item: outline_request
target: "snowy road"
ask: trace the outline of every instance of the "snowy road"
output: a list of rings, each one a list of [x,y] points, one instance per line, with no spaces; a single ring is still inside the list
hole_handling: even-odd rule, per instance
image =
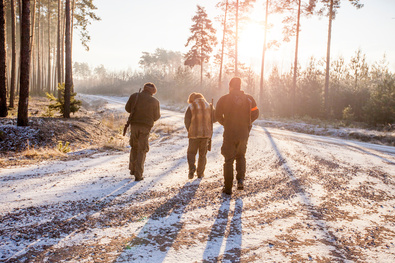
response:
[[[206,175],[203,179],[188,180],[186,155],[187,139],[183,123],[183,114],[162,109],[162,116],[156,128],[160,136],[151,143],[146,162],[145,181],[134,182],[128,173],[128,154],[122,153],[117,154],[101,153],[85,159],[63,162],[46,162],[33,166],[0,170],[0,262],[11,262],[258,262],[395,262],[395,148],[298,133],[256,126],[252,130],[247,153],[247,173],[244,191],[235,191],[231,198],[222,195],[222,157],[220,153],[223,128],[216,124],[212,150],[208,155]],[[127,98],[115,98],[101,97],[109,102],[107,107],[112,110],[122,110]]]

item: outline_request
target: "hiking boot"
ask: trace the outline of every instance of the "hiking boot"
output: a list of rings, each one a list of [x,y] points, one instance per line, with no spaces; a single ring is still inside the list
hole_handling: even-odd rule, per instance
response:
[[[202,174],[198,174],[197,177],[199,178],[203,178],[204,177],[204,173],[200,173]]]
[[[145,178],[142,177],[135,177],[135,181],[141,181]]]
[[[190,170],[188,175],[188,179],[193,179],[195,171],[196,170]]]
[[[243,190],[244,188],[244,186],[243,181],[238,181],[237,185],[237,189],[239,190]]]
[[[232,193],[232,191],[227,189],[224,187],[223,186],[222,193],[228,194],[226,195],[231,195]]]
[[[130,175],[135,175],[135,172],[132,170],[130,170]]]

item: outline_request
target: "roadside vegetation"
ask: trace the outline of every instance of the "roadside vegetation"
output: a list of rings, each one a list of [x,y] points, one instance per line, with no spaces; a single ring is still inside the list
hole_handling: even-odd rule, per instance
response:
[[[277,67],[273,67],[265,85],[263,101],[260,103],[261,119],[298,120],[313,124],[318,122],[332,124],[333,126],[367,128],[372,128],[380,130],[394,130],[395,116],[395,74],[388,69],[388,62],[385,58],[370,65],[366,62],[365,55],[361,50],[357,50],[349,62],[340,57],[332,62],[331,81],[331,99],[329,104],[330,114],[326,115],[324,105],[324,95],[323,90],[325,79],[325,67],[324,61],[312,57],[307,67],[299,70],[295,102],[294,115],[292,115],[292,106],[290,102],[290,91],[292,87],[292,70],[288,72],[283,72]],[[201,92],[208,98],[214,98],[214,104],[220,96],[227,92],[226,84],[233,74],[225,74],[222,89],[218,89],[217,84],[216,72],[206,72],[202,87],[200,81],[200,69],[184,66],[182,55],[176,52],[159,49],[151,54],[143,54],[140,63],[144,72],[124,71],[110,71],[101,66],[91,69],[87,63],[74,63],[75,80],[78,92],[90,94],[100,94],[122,96],[128,96],[139,89],[145,82],[152,81],[159,87],[157,97],[165,104],[185,106],[188,95],[194,91]],[[243,81],[243,90],[257,98],[260,92],[258,86],[259,76],[247,67],[239,71]]]
[[[5,118],[0,118],[0,167],[37,163],[38,161],[58,159],[65,160],[72,160],[90,156],[99,152],[125,152],[129,151],[129,129],[126,137],[122,136],[124,126],[128,116],[126,112],[119,111],[106,108],[107,101],[100,99],[88,99],[84,97],[78,99],[81,105],[79,111],[75,112],[72,119],[68,119],[62,118],[62,113],[51,109],[51,102],[48,98],[40,97],[31,97],[29,105],[29,126],[25,127],[18,127],[15,125],[16,121],[16,109],[9,111],[9,116]],[[160,121],[154,125],[150,137],[150,141],[168,138],[175,128]]]
[[[42,160],[55,159],[68,159],[85,157],[97,152],[106,150],[125,151],[127,140],[122,137],[120,131],[120,127],[126,119],[125,114],[119,112],[119,116],[115,113],[109,114],[104,111],[96,111],[95,108],[88,103],[84,102],[79,111],[75,113],[72,119],[64,119],[59,111],[51,110],[51,103],[48,98],[38,97],[31,97],[29,105],[29,126],[25,127],[17,127],[15,116],[17,114],[15,109],[9,111],[9,117],[0,119],[0,167],[12,165],[32,163]],[[109,118],[111,114],[113,117]]]

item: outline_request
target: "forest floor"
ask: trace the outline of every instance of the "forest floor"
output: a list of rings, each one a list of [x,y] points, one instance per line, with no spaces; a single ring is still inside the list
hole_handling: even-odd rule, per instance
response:
[[[64,119],[59,113],[48,110],[49,100],[43,97],[32,97],[29,102],[29,127],[16,127],[16,110],[11,110],[8,118],[0,118],[0,167],[35,163],[43,160],[54,159],[59,159],[66,160],[86,157],[94,153],[113,150],[119,150],[124,151],[127,144],[120,134],[122,126],[127,118],[127,113],[118,112],[115,114],[105,111],[103,107],[107,102],[99,99],[91,103],[84,101],[80,110],[69,119]]]
[[[183,122],[183,113],[163,109],[161,118],[154,127],[145,167],[144,180],[136,183],[128,170],[128,140],[117,132],[126,118],[123,109],[126,99],[93,96],[83,96],[84,105],[99,105],[91,114],[89,106],[84,109],[99,124],[88,132],[103,131],[102,135],[93,135],[77,144],[70,140],[71,151],[59,160],[53,159],[20,165],[10,165],[8,158],[23,159],[22,157],[3,157],[6,164],[0,171],[0,261],[11,262],[283,262],[395,262],[395,147],[301,133],[254,125],[250,136],[247,154],[247,173],[244,191],[234,190],[231,197],[220,193],[223,185],[222,170],[223,158],[220,153],[223,129],[219,124],[214,124],[213,149],[208,155],[208,161],[204,179],[187,180],[186,150],[188,141]],[[41,147],[57,148],[57,140],[68,140],[60,137]],[[81,124],[89,123],[84,116],[77,117]],[[77,158],[73,157],[79,152],[86,152]],[[99,120],[96,114],[108,117]],[[105,124],[103,119],[110,119],[110,124]],[[75,121],[69,120],[65,128]],[[55,125],[47,122],[48,127]],[[113,146],[104,146],[105,142]],[[66,129],[61,127],[55,131]]]

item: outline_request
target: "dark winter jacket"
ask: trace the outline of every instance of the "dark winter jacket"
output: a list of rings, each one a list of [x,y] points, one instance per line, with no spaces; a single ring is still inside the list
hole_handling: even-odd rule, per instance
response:
[[[132,94],[129,99],[124,109],[129,113],[130,113],[134,104],[136,100],[137,94],[138,94],[138,97],[135,109],[133,115],[131,119],[131,124],[142,124],[150,128],[153,126],[154,122],[160,118],[160,108],[159,101],[155,98],[147,91],[143,90],[142,92]]]
[[[225,95],[218,100],[216,107],[215,116],[217,121],[224,126],[224,138],[235,139],[239,140],[248,138],[252,123],[254,121],[259,117],[259,111],[255,101],[253,97],[239,90],[232,90],[229,94]]]
[[[194,139],[199,138],[211,138],[213,133],[212,126],[212,122],[214,122],[212,113],[213,107],[206,100],[202,98],[198,98],[193,101],[189,106],[185,114],[184,122],[186,127],[188,131],[188,138]]]

